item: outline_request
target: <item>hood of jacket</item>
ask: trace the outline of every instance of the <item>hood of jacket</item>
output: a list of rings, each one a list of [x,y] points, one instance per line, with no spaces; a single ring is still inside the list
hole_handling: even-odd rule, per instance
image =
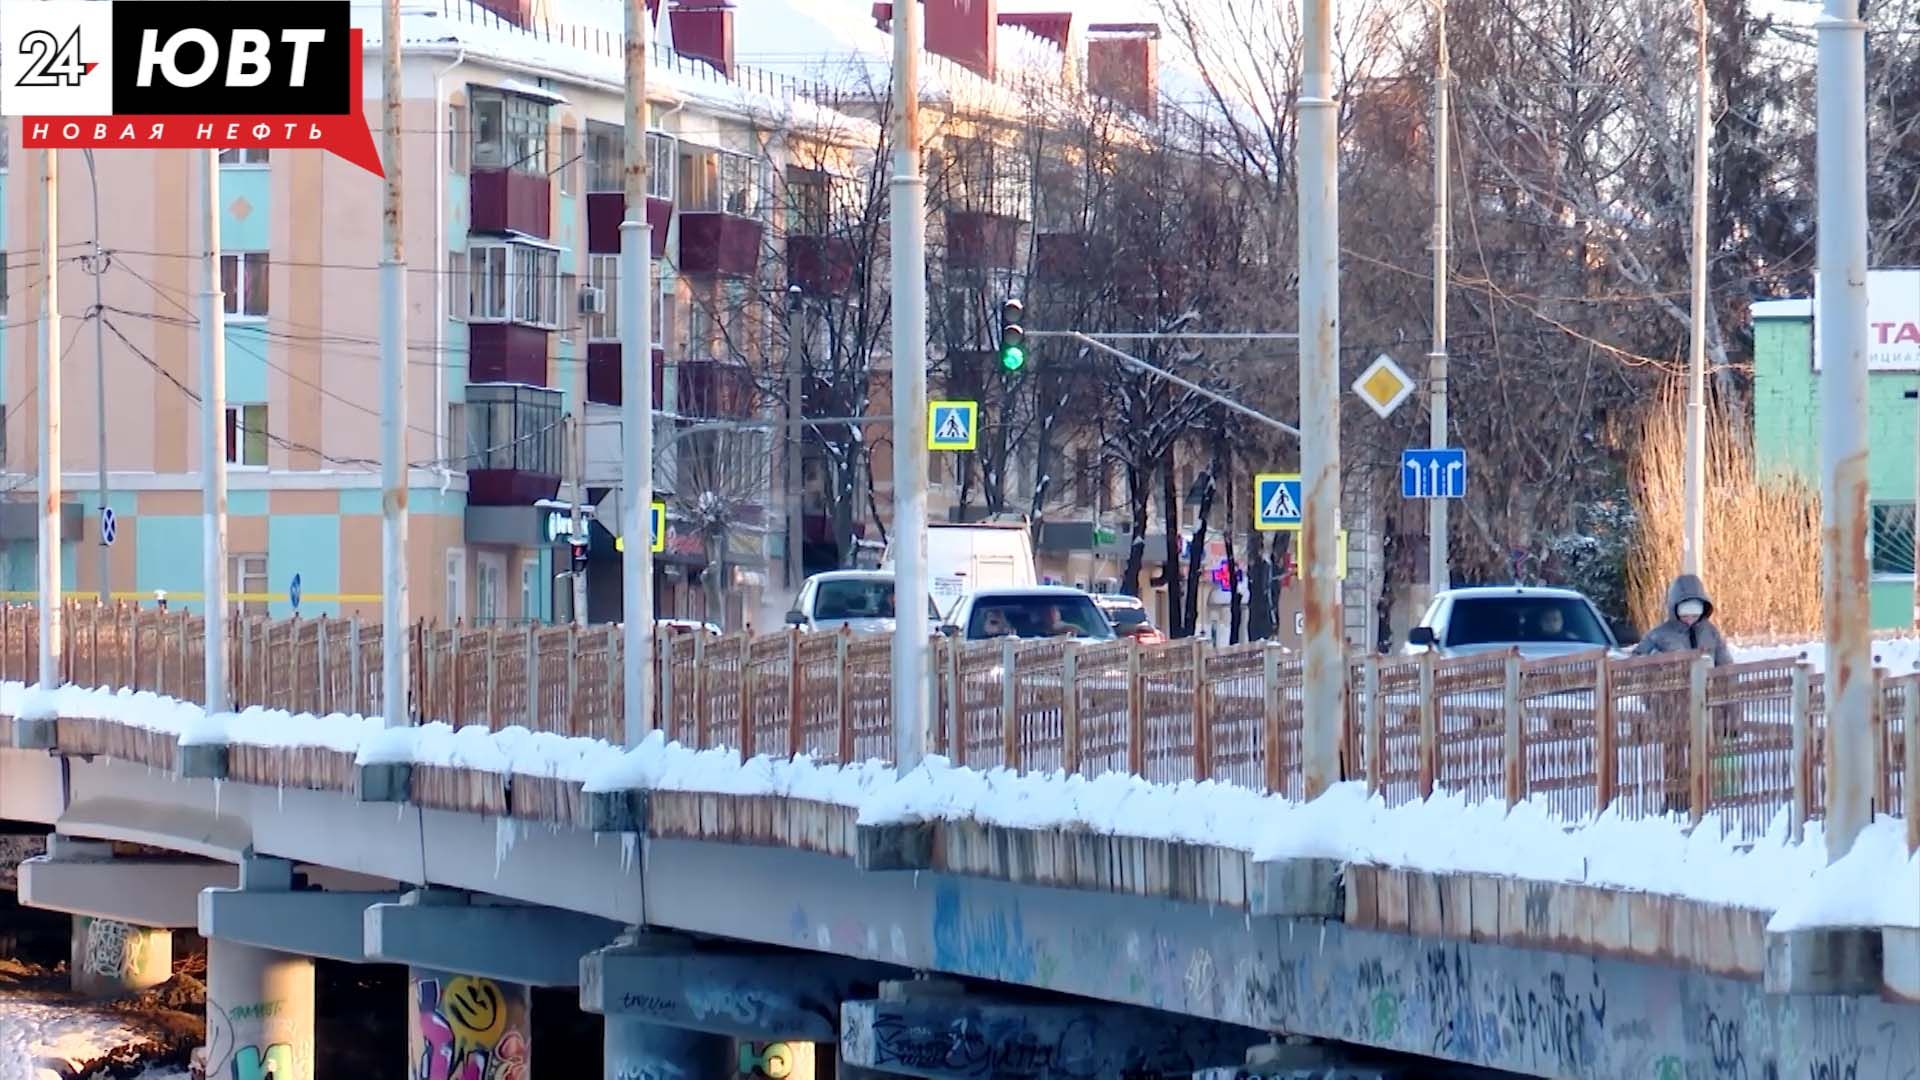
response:
[[[1696,574],[1684,573],[1675,577],[1668,591],[1668,611],[1670,616],[1678,618],[1677,608],[1683,601],[1698,600],[1704,605],[1703,619],[1712,617],[1714,606],[1700,578]]]

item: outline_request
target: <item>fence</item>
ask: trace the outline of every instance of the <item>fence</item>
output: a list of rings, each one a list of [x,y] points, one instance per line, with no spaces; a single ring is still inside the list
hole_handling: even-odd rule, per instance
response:
[[[1715,666],[1693,653],[1616,660],[1598,652],[1527,661],[1513,654],[1355,658],[1340,741],[1343,771],[1395,805],[1443,791],[1541,804],[1570,821],[1611,809],[1628,817],[1683,815],[1696,824],[1711,816],[1742,837],[1757,837],[1783,812],[1795,834],[1825,806],[1823,678],[1793,659]],[[1302,673],[1298,657],[1268,643],[1218,648],[1199,642],[954,641],[935,638],[931,746],[961,765],[1098,776],[1117,771],[1161,782],[1210,780],[1301,798]],[[656,649],[654,726],[685,745],[781,756],[804,752],[826,762],[892,758],[890,638],[790,631],[764,636],[672,633]],[[622,639],[619,627],[443,628],[422,623],[410,629],[412,718],[499,729],[509,726],[617,741],[623,731]],[[382,630],[355,620],[249,618],[233,621],[228,666],[232,704],[314,713],[380,713]],[[63,672],[66,680],[204,700],[203,620],[187,613],[73,602],[63,616]],[[1910,843],[1920,848],[1920,742],[1920,675],[1880,676],[1872,724],[1874,807],[1907,818]],[[0,678],[35,679],[37,613],[32,605],[0,605]]]

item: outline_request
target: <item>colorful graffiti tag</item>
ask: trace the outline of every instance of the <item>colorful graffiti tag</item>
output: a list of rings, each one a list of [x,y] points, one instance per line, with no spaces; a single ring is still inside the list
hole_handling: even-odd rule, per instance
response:
[[[528,1080],[530,1073],[530,1040],[528,1034],[528,993],[525,987],[502,985],[490,979],[455,975],[444,982],[432,976],[413,982],[415,1021],[410,1027],[411,1080]]]

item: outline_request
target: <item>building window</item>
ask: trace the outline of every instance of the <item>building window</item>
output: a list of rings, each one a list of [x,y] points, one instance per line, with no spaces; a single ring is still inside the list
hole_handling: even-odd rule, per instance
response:
[[[570,125],[561,127],[560,138],[560,162],[557,169],[560,193],[564,195],[572,195],[576,193],[580,154],[578,129]]]
[[[565,412],[559,390],[506,384],[472,384],[467,387],[466,421],[470,470],[507,470],[557,476],[563,472],[566,435],[563,424]]]
[[[7,253],[0,250],[0,317],[4,317],[8,312],[10,305],[10,289],[9,285]]]
[[[0,121],[0,171],[6,171],[10,164],[10,144],[11,126]]]
[[[559,320],[559,337],[562,342],[571,342],[580,327],[580,320],[577,313],[579,302],[580,292],[575,274],[568,272],[561,272],[559,280],[558,292],[560,307],[558,312]]]
[[[265,467],[268,463],[268,437],[267,406],[263,404],[229,405],[226,410],[226,459],[229,464],[246,467]]]
[[[266,318],[269,305],[267,252],[239,252],[222,255],[221,262],[224,311],[228,316],[243,319]]]
[[[602,313],[585,315],[585,322],[588,339],[592,341],[618,341],[618,255],[590,255],[589,260],[589,285],[599,291]]]
[[[459,625],[465,616],[465,579],[466,555],[464,549],[456,547],[447,550],[445,569],[446,601],[445,608],[448,625]]]
[[[219,164],[229,166],[264,166],[269,164],[269,150],[263,146],[221,149],[219,156]]]
[[[521,616],[531,621],[544,621],[538,612],[538,585],[539,557],[535,552],[523,553],[521,564]]]
[[[447,292],[448,318],[463,322],[469,317],[470,289],[467,276],[468,262],[465,252],[448,252]]]
[[[758,216],[764,206],[765,164],[757,158],[708,148],[683,146],[679,158],[680,210],[694,212],[723,212],[740,216]]]
[[[1877,576],[1912,576],[1915,571],[1915,505],[1910,502],[1898,503],[1876,503],[1871,505],[1870,553],[1872,573]]]
[[[526,243],[514,242],[470,246],[467,255],[467,319],[477,322],[515,322],[552,329],[559,325],[560,279],[558,250]]]
[[[268,591],[268,562],[266,554],[234,554],[229,556],[229,577],[230,601],[243,615],[262,616],[268,614],[268,601],[264,598]]]
[[[649,197],[671,201],[674,196],[675,180],[678,156],[676,141],[672,136],[656,132],[649,132],[647,139],[648,162],[647,191]]]
[[[586,168],[587,192],[624,192],[624,130],[623,126],[590,121],[586,125],[586,141],[583,156]],[[672,201],[674,193],[678,154],[674,137],[666,133],[649,131],[647,139],[648,166],[647,191],[649,197]]]
[[[650,324],[650,343],[654,349],[664,349],[667,306],[661,279],[663,266],[659,260],[649,260]]]
[[[804,236],[825,236],[833,234],[859,218],[859,188],[853,180],[818,170],[793,168],[786,173],[788,227],[789,234]]]
[[[546,101],[476,86],[469,92],[473,120],[471,164],[480,169],[506,169],[543,177],[548,174],[547,135],[551,106]]]
[[[448,163],[450,172],[456,175],[464,175],[470,171],[470,142],[466,107],[462,104],[449,104],[448,109]]]

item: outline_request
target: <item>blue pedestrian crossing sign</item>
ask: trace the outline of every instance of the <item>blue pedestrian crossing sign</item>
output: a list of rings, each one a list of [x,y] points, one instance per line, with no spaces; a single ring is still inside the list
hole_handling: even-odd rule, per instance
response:
[[[973,451],[977,446],[977,433],[978,403],[974,401],[960,401],[951,400],[930,402],[928,434],[928,449],[935,451]]]
[[[110,506],[102,506],[100,513],[100,541],[102,545],[110,547],[114,544],[117,532],[117,520],[115,512]]]
[[[1260,474],[1255,477],[1254,503],[1256,529],[1260,531],[1282,531],[1299,527],[1302,519],[1302,491],[1300,474]]]
[[[656,554],[665,552],[668,528],[666,504],[662,501],[656,500],[651,503],[649,518],[649,532],[651,540],[651,551]],[[624,537],[617,537],[615,539],[615,551],[624,553]]]

